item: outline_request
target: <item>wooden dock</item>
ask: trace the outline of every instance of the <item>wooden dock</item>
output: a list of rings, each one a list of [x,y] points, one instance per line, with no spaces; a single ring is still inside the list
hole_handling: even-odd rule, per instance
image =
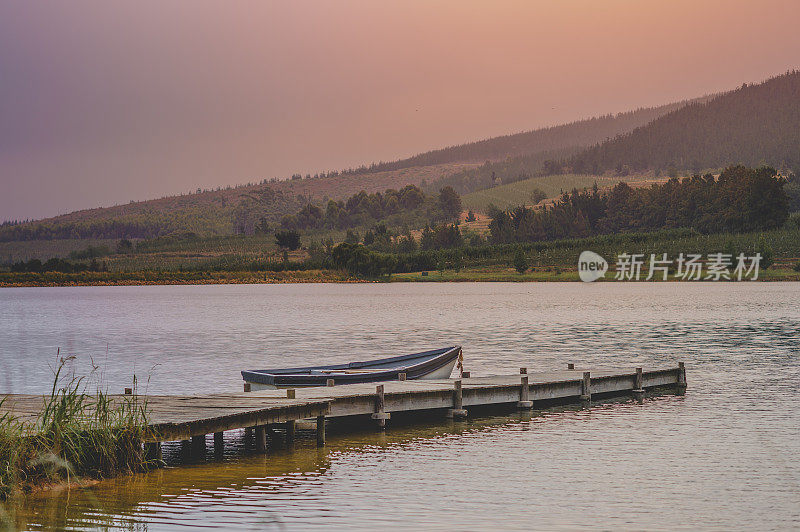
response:
[[[150,429],[146,446],[150,452],[160,456],[160,443],[170,441],[190,441],[195,450],[205,449],[206,435],[214,434],[215,447],[223,445],[223,431],[242,429],[254,430],[256,448],[261,451],[266,450],[266,433],[276,428],[286,431],[286,440],[291,441],[294,436],[296,421],[316,419],[316,435],[319,446],[325,444],[325,420],[340,418],[360,418],[381,428],[385,427],[393,414],[411,415],[425,412],[458,418],[467,417],[470,408],[501,407],[527,409],[556,402],[590,404],[593,397],[631,396],[641,400],[647,390],[670,388],[682,394],[686,387],[685,366],[681,363],[676,367],[661,369],[580,369],[570,364],[568,370],[528,373],[526,368],[520,368],[520,374],[441,380],[418,380],[346,385],[321,387],[258,391],[200,396],[146,396]],[[42,406],[42,395],[5,395],[0,412],[8,411],[22,420],[34,420]]]

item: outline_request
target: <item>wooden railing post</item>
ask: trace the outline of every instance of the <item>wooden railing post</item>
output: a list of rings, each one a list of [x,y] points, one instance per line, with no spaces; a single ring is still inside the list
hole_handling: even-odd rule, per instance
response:
[[[684,362],[678,362],[678,369],[676,389],[677,395],[684,395],[687,387],[686,374]]]
[[[581,393],[580,397],[581,401],[584,406],[591,406],[591,379],[590,372],[586,371],[583,375],[581,383]]]
[[[533,405],[533,402],[529,400],[529,379],[527,374],[523,374],[520,378],[521,381],[520,386],[519,400],[517,403],[517,408],[522,409],[531,409]],[[521,372],[524,368],[521,368]]]
[[[385,429],[386,421],[391,415],[385,412],[385,402],[384,385],[376,385],[375,411],[372,415],[372,419],[377,420],[379,429]]]
[[[467,417],[467,411],[463,407],[463,397],[462,382],[460,379],[454,381],[453,400],[453,408],[448,410],[448,417],[453,418],[463,418]]]
[[[632,391],[633,396],[639,403],[643,402],[644,395],[643,382],[643,368],[637,366],[634,379],[634,383]]]

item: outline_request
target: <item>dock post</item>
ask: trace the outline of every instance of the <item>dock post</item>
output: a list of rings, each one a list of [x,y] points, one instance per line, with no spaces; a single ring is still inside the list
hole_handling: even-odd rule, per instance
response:
[[[575,367],[574,363],[568,363],[567,365],[567,369],[570,370],[574,370],[575,368]]]
[[[144,444],[145,456],[148,461],[162,461],[162,447],[161,442],[148,442]]]
[[[247,382],[245,382],[243,386],[243,391],[246,392],[250,392],[251,390],[251,383]]]
[[[583,406],[591,406],[591,381],[590,372],[586,371],[588,372],[583,372],[583,375],[581,383],[581,393],[580,398]]]
[[[289,444],[293,443],[295,438],[296,423],[293,419],[285,422],[286,436],[286,443]]]
[[[529,398],[529,379],[527,374],[523,374],[520,378],[521,382],[520,387],[519,400],[517,403],[517,409],[532,409],[533,403]]]
[[[462,382],[460,379],[454,381],[453,400],[453,408],[448,410],[447,417],[452,418],[467,418],[467,411],[463,407],[463,397]]]
[[[398,373],[398,380],[401,381],[406,381],[407,379],[407,373],[403,372],[399,372],[401,373]]]
[[[385,429],[386,424],[386,420],[390,418],[390,414],[385,413],[385,402],[384,385],[378,385],[376,388],[375,411],[372,415],[372,418],[378,422],[378,426],[381,430]]]
[[[180,440],[180,454],[181,460],[189,460],[192,455],[192,444],[191,440]]]
[[[256,451],[260,453],[266,453],[266,426],[260,425],[255,427]]]
[[[191,452],[192,458],[204,458],[206,451],[206,444],[205,435],[198,435],[196,436],[192,436],[191,441]]]
[[[321,447],[325,446],[326,440],[326,430],[325,425],[326,419],[324,415],[320,415],[322,416],[317,416],[316,429],[316,437],[317,447]]]
[[[519,373],[522,375],[527,374],[527,369],[526,367],[522,367],[520,368],[519,369]]]
[[[678,362],[678,373],[677,378],[676,391],[677,395],[684,395],[687,387],[685,367],[684,362]]]
[[[641,403],[642,403],[644,398],[643,379],[643,370],[641,367],[637,367],[632,392],[634,399]]]
[[[224,437],[223,432],[214,432],[214,451],[215,455],[219,456],[223,455],[224,451]]]
[[[286,391],[288,400],[289,399],[295,399],[296,397],[296,393],[295,389],[287,389]]]
[[[328,387],[332,387],[336,384],[335,383],[334,379],[327,379],[326,384]]]
[[[252,445],[253,439],[253,432],[254,432],[252,427],[246,427],[244,430],[244,443],[245,449],[250,449]]]

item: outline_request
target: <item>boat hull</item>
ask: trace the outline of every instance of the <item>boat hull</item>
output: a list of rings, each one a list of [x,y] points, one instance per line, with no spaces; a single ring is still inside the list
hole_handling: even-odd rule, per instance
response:
[[[370,382],[378,382],[398,379],[403,372],[407,380],[424,379],[445,379],[450,377],[461,355],[460,345],[447,348],[434,350],[403,356],[337,365],[270,370],[242,371],[243,380],[249,384],[251,390],[258,390],[315,386],[325,386],[331,378],[335,385]]]

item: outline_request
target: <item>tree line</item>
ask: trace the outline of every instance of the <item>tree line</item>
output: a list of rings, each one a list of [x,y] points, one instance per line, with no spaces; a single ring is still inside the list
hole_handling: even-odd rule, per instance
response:
[[[491,243],[532,242],[636,231],[640,232],[674,228],[691,228],[703,233],[762,231],[782,226],[788,217],[789,199],[784,189],[785,180],[771,167],[752,169],[741,166],[733,166],[726,169],[716,178],[710,174],[678,180],[674,178],[665,183],[647,188],[633,188],[625,183],[620,183],[607,193],[601,193],[595,184],[594,189],[565,193],[552,207],[541,209],[520,207],[507,211],[493,210],[489,227]]]
[[[451,187],[443,187],[436,196],[426,195],[418,186],[408,185],[399,190],[389,189],[382,193],[378,192],[370,194],[362,191],[342,201],[329,200],[324,209],[316,204],[308,203],[294,215],[285,215],[280,222],[281,228],[285,230],[343,229],[373,224],[393,216],[397,216],[407,222],[422,220],[434,221],[456,219],[461,213],[461,198]]]

